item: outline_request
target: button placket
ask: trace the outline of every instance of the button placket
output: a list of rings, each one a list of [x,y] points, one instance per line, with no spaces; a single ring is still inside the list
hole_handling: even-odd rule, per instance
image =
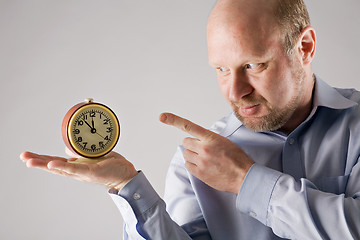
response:
[[[297,140],[295,137],[291,136],[287,140],[284,146],[283,153],[283,172],[291,175],[297,180],[303,177],[303,174],[301,157]]]

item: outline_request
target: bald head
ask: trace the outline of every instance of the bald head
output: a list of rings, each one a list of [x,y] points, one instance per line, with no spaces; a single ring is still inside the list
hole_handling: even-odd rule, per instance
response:
[[[215,6],[209,18],[208,25],[210,29],[214,26],[222,25],[231,26],[245,26],[249,28],[258,27],[269,22],[274,22],[275,6],[276,0],[219,0]]]
[[[207,31],[208,39],[209,55],[210,61],[222,61],[226,59],[219,59],[225,51],[236,51],[240,54],[245,54],[246,51],[251,51],[251,54],[257,55],[261,55],[265,52],[267,47],[274,41],[279,41],[280,32],[274,16],[274,4],[275,0],[222,0],[218,1],[209,18]],[[233,45],[232,49],[228,48]]]
[[[250,30],[262,33],[277,31],[281,34],[285,52],[290,54],[296,43],[301,31],[306,27],[310,25],[310,19],[305,5],[303,0],[219,0],[216,4],[209,18],[208,25],[208,33],[220,27],[231,29],[237,28],[244,33]]]
[[[239,18],[243,20],[255,18],[259,18],[265,14],[274,16],[274,11],[277,1],[278,0],[250,0],[252,1],[246,0],[219,0],[216,4],[211,13],[209,20],[210,23],[213,20],[227,19],[229,20],[233,19],[234,20],[239,20]]]
[[[261,45],[263,41],[270,40],[270,36],[279,31],[276,30],[277,26],[274,16],[274,0],[219,0],[215,6],[209,18],[207,31],[208,33],[208,43],[211,44],[212,40],[215,40],[220,37],[228,36],[228,38],[233,38],[240,39],[247,42],[250,42],[256,45]]]

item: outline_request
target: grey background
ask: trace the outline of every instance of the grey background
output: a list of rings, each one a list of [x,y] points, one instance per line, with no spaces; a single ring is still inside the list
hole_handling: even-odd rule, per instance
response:
[[[159,123],[158,116],[162,111],[172,111],[208,128],[216,120],[229,113],[230,109],[218,90],[214,71],[208,66],[205,28],[208,15],[215,1],[207,0],[168,1],[164,0],[135,0],[131,1],[113,0],[0,0],[0,109],[1,113],[0,164],[0,239],[122,239],[122,218],[104,187],[63,178],[35,169],[27,169],[18,156],[25,150],[46,154],[65,156],[60,130],[63,116],[70,107],[88,97],[108,105],[116,112],[121,122],[122,129],[120,142],[115,149],[133,162],[137,169],[143,170],[159,194],[163,194],[165,175],[172,155],[184,136],[180,131]],[[316,73],[332,85],[340,87],[354,87],[360,89],[358,78],[360,47],[360,19],[358,13],[360,9],[360,0],[335,1],[331,0],[307,0],[313,26],[317,29],[318,42],[317,55],[313,65]]]

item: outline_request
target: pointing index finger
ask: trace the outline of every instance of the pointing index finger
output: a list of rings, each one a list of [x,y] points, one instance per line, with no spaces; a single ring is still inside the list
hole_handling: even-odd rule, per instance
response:
[[[209,136],[212,132],[188,120],[171,113],[162,113],[159,118],[159,120],[163,123],[176,127],[181,130],[195,137],[200,139],[200,140],[205,138]]]

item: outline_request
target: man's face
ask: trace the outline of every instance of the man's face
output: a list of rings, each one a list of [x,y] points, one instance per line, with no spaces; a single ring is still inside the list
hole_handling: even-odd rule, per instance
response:
[[[282,45],[281,36],[276,28],[264,28],[241,27],[240,25],[230,26],[216,24],[208,28],[208,38],[209,60],[211,65],[216,68],[219,85],[222,93],[231,105],[236,115],[243,124],[248,128],[255,131],[260,131],[275,130],[279,129],[292,119],[294,113],[302,103],[303,84],[302,83],[305,77],[305,73],[296,55],[287,56],[284,51]]]

